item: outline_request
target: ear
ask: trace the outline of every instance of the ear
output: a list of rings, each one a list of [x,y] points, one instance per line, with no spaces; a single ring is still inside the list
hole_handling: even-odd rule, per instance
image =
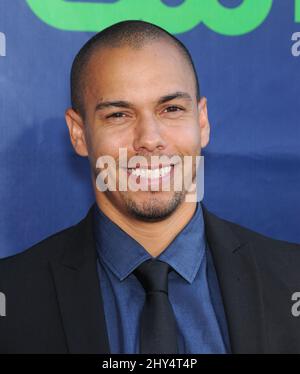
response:
[[[88,156],[88,152],[86,142],[85,136],[84,125],[83,121],[80,115],[75,111],[71,108],[70,108],[66,110],[65,114],[65,118],[69,131],[70,139],[74,149],[78,155],[83,156]]]
[[[206,97],[202,97],[198,103],[199,122],[200,126],[201,144],[201,148],[204,148],[208,144],[210,136],[210,125],[208,117],[207,106],[207,101]]]

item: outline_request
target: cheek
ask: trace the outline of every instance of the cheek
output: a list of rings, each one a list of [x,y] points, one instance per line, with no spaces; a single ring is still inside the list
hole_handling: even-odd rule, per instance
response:
[[[169,132],[168,135],[168,142],[170,146],[174,146],[180,153],[187,155],[193,155],[199,153],[201,147],[201,143],[200,130],[198,126],[192,126],[186,125]]]
[[[119,153],[119,147],[125,147],[123,139],[117,134],[111,132],[106,129],[99,128],[95,127],[90,130],[89,135],[89,147],[94,160],[100,156],[104,156],[108,155],[114,157],[112,158],[117,158]]]

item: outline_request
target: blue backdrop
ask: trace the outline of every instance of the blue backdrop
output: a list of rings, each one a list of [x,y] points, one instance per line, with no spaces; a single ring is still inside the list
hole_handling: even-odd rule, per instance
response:
[[[295,13],[296,2],[291,0],[274,0],[270,11],[263,21],[251,31],[237,35],[226,35],[201,22],[187,30],[176,35],[190,50],[196,65],[200,80],[202,94],[208,98],[208,107],[211,126],[211,141],[205,152],[205,196],[204,201],[209,209],[220,216],[275,238],[296,242],[300,242],[300,104],[299,100],[300,84],[300,56],[292,52],[292,34],[300,30],[300,24],[296,22]],[[0,148],[0,257],[5,257],[21,251],[49,235],[75,223],[84,216],[93,199],[87,160],[75,155],[70,143],[63,112],[69,104],[69,72],[72,61],[77,51],[94,34],[89,30],[65,30],[49,24],[40,18],[25,0],[0,0]],[[229,10],[242,5],[243,1],[231,0],[219,0],[220,4]],[[183,1],[170,0],[162,2],[167,6],[179,10]],[[157,0],[139,2],[154,7]],[[118,3],[106,0],[101,3]],[[99,31],[102,24],[99,20]]]

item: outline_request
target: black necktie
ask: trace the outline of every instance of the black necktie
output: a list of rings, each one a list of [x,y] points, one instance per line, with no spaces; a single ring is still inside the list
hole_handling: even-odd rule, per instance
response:
[[[173,310],[168,297],[168,274],[172,269],[167,263],[154,259],[150,259],[141,264],[134,272],[134,273],[142,285],[146,293],[146,300],[141,315],[140,346],[140,353],[157,354],[174,354],[178,353],[177,338],[177,328]]]

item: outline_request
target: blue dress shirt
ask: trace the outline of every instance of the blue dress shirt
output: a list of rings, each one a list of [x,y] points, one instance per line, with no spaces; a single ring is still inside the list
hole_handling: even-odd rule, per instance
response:
[[[208,353],[230,353],[228,333],[226,321],[216,274],[210,252],[205,238],[204,223],[201,204],[197,202],[197,208],[192,218],[188,223],[168,246],[157,258],[168,263],[175,271],[169,272],[169,299],[173,308],[178,327],[178,335],[179,353],[191,354]],[[145,292],[142,286],[132,272],[143,262],[152,257],[143,247],[106,216],[95,203],[94,210],[94,229],[98,258],[98,273],[103,300],[106,323],[111,353],[139,353],[139,319],[145,299]]]

